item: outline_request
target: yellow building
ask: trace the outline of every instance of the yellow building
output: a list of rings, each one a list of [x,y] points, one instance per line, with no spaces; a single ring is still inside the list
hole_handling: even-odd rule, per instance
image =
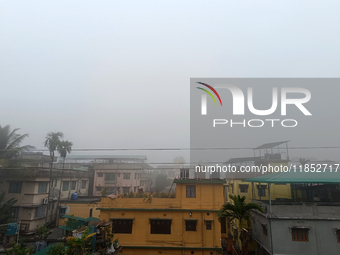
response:
[[[150,255],[157,254],[197,254],[201,255],[222,254],[221,238],[225,238],[227,231],[226,225],[222,226],[218,219],[218,211],[226,200],[224,183],[225,185],[225,180],[207,180],[180,179],[173,182],[176,183],[176,198],[117,198],[113,199],[109,198],[101,198],[100,219],[113,222],[113,227],[114,239],[118,238],[120,243],[123,247],[122,254],[146,254]]]
[[[78,197],[78,199],[76,200],[66,199],[60,200],[59,213],[59,226],[63,226],[67,224],[66,223],[67,219],[63,218],[64,215],[74,216],[82,218],[87,218],[92,217],[99,218],[100,211],[96,209],[100,207],[100,202],[101,198],[99,197]]]

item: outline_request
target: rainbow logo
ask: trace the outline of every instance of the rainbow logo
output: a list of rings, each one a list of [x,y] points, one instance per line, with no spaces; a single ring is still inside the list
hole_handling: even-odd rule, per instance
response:
[[[207,87],[208,88],[212,91],[214,92],[214,93],[218,98],[221,105],[222,107],[222,102],[219,95],[215,89],[211,86],[207,84],[201,82],[197,82],[197,83]],[[215,104],[216,105],[217,105],[216,101],[213,95],[207,90],[203,88],[199,87],[196,88],[204,91],[208,94],[210,95],[213,100]]]

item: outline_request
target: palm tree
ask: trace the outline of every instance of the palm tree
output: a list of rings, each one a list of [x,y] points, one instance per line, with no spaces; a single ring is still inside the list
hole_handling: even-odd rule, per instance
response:
[[[307,165],[310,160],[304,158],[300,158],[299,161],[300,165],[301,164],[304,168],[306,164]]]
[[[11,207],[18,201],[16,199],[12,198],[5,202],[4,203],[5,195],[7,193],[3,192],[1,193],[0,194],[0,225],[8,223],[10,219],[14,218],[13,217],[10,213],[10,211]]]
[[[62,141],[58,144],[57,149],[61,157],[62,159],[63,157],[63,169],[64,167],[65,159],[68,153],[71,153],[72,148],[73,144],[74,143],[67,141],[69,140],[64,141],[64,140]]]
[[[63,165],[61,178],[60,185],[58,200],[58,205],[60,200],[61,195],[61,191],[62,187],[63,177],[64,169],[65,159],[68,153],[71,153],[72,148],[73,144],[73,143],[66,140],[67,141],[62,141],[58,144],[57,149],[60,155],[63,159]],[[58,223],[58,215],[59,210],[57,208],[57,225]]]
[[[251,225],[251,210],[258,210],[263,213],[264,212],[263,208],[260,204],[252,203],[245,203],[246,197],[244,196],[230,194],[229,197],[232,200],[233,204],[229,203],[224,204],[218,213],[219,221],[226,218],[230,221],[232,221],[236,219],[239,220],[240,225],[243,220],[245,220],[249,228]]]
[[[44,145],[49,150],[50,154],[51,161],[50,166],[50,179],[48,198],[50,197],[51,189],[52,173],[53,161],[54,163],[55,150],[57,150],[58,146],[59,145],[61,141],[59,140],[63,138],[63,136],[64,136],[62,132],[50,132],[46,135]],[[47,221],[48,209],[47,211],[46,209],[46,223]]]
[[[227,218],[231,222],[238,219],[239,223],[240,230],[242,225],[242,221],[246,221],[248,229],[251,225],[251,210],[258,210],[263,213],[264,211],[261,205],[254,203],[245,203],[246,197],[244,196],[230,194],[229,197],[233,203],[228,203],[224,204],[218,213],[220,223],[222,220]],[[242,230],[240,236],[242,243],[242,252],[239,254],[248,254],[248,240],[247,242],[248,236],[247,231]],[[237,238],[239,237],[234,237]]]
[[[21,135],[16,133],[16,132],[21,129],[17,128],[12,130],[11,129],[9,125],[7,125],[3,127],[0,124],[0,159],[5,165],[14,160],[14,159],[18,159],[23,152],[27,152],[35,148],[36,147],[28,145],[20,146],[24,139],[28,137],[30,135],[26,134]]]

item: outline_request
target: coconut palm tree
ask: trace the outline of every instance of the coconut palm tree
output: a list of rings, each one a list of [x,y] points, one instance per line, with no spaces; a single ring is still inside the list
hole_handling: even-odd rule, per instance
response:
[[[229,197],[232,201],[232,203],[227,203],[222,206],[218,213],[219,219],[219,221],[226,218],[230,221],[237,220],[239,219],[240,225],[242,221],[246,221],[248,227],[252,226],[251,225],[251,210],[258,210],[262,213],[264,211],[262,206],[258,204],[254,203],[245,203],[246,197],[244,196],[230,194]]]
[[[58,201],[58,205],[60,200],[61,195],[61,191],[62,187],[63,177],[64,169],[65,159],[68,153],[70,153],[72,149],[73,143],[66,140],[67,141],[62,141],[58,144],[57,149],[60,155],[63,160],[63,165],[61,178],[59,192]],[[57,219],[58,219],[58,211],[60,210],[57,210]],[[58,220],[57,220],[57,224],[58,224]]]
[[[303,167],[308,164],[308,163],[310,160],[304,158],[300,158],[299,161],[299,162]]]
[[[55,152],[57,149],[61,141],[59,140],[62,139],[64,136],[65,135],[61,132],[50,132],[46,135],[44,145],[49,151],[51,160],[50,165],[50,178],[49,183],[50,181],[49,187],[49,191],[48,198],[50,197],[51,191],[52,172],[53,162],[54,162]],[[46,223],[47,221],[48,209],[47,211],[46,209]]]
[[[0,124],[0,159],[2,162],[2,164],[8,164],[12,161],[19,158],[20,156],[23,152],[27,152],[35,148],[34,146],[28,145],[21,146],[23,140],[29,136],[28,134],[22,134],[24,135],[18,134],[16,132],[21,129],[18,128],[11,130],[10,126],[8,125],[2,127]]]

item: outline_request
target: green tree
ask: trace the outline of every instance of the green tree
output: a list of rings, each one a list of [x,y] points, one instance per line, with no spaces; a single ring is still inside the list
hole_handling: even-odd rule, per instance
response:
[[[57,149],[61,141],[60,138],[61,140],[64,136],[65,135],[61,132],[48,132],[45,138],[44,146],[49,150],[51,162],[50,163],[50,170],[49,187],[49,191],[48,198],[50,197],[51,191],[52,172],[53,164],[55,156],[55,152]],[[48,209],[47,211],[46,209],[46,218],[45,222],[47,222]]]
[[[218,213],[219,221],[226,218],[230,221],[237,220],[238,220],[241,225],[242,221],[246,221],[248,227],[252,226],[251,225],[251,210],[258,210],[262,213],[264,211],[262,206],[258,204],[254,203],[245,203],[246,197],[244,196],[230,194],[229,197],[232,201],[232,203],[227,203],[222,206]]]
[[[26,134],[17,134],[17,131],[21,129],[18,128],[11,130],[10,125],[3,126],[5,127],[0,126],[0,165],[7,166],[15,160],[16,160],[20,157],[23,152],[27,152],[35,148],[34,146],[28,145],[21,146],[21,145],[25,138],[26,138],[30,135]]]
[[[0,195],[0,225],[3,224],[5,224],[9,222],[9,220],[13,218],[10,212],[11,207],[18,201],[16,199],[12,198],[5,202],[4,200],[6,192],[2,192]]]
[[[13,243],[12,249],[8,250],[5,250],[6,255],[29,255],[33,254],[34,250],[34,248],[33,247],[29,247],[29,248],[25,246],[20,245],[15,243]]]
[[[299,162],[303,167],[308,164],[308,163],[310,160],[304,158],[300,158],[299,161]]]
[[[161,173],[156,176],[154,190],[156,192],[160,192],[164,190],[164,189],[170,185],[171,181],[167,179],[167,175]]]
[[[69,140],[63,141],[65,140],[61,141],[57,144],[57,151],[58,151],[60,155],[63,160],[62,174],[61,177],[60,185],[59,190],[58,203],[58,205],[60,200],[61,194],[62,184],[63,180],[64,168],[65,160],[68,153],[71,153],[72,148],[73,144],[74,143],[67,141]],[[58,218],[58,214],[59,210],[57,210],[57,220]]]

